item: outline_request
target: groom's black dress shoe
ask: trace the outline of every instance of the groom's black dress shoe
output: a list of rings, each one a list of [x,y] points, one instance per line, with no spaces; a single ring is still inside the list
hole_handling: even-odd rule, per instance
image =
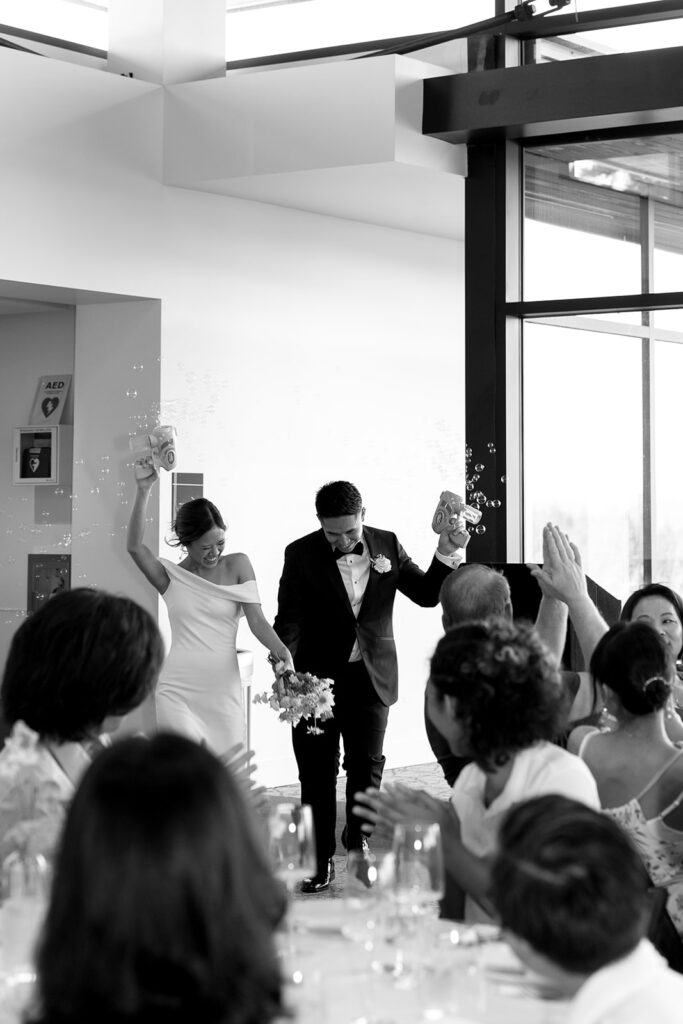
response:
[[[303,880],[301,887],[301,892],[305,894],[312,894],[321,892],[329,888],[331,882],[335,876],[334,860],[330,858],[323,869],[318,871],[313,877]]]
[[[362,834],[356,838],[352,838],[349,842],[348,834],[348,830],[347,826],[344,826],[340,838],[342,846],[348,851],[351,850],[358,850],[365,854],[369,853],[369,849],[368,840],[366,836]]]

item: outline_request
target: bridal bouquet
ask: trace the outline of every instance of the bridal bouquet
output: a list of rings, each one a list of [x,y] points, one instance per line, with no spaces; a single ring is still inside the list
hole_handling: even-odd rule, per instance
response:
[[[323,721],[333,717],[334,696],[331,689],[332,680],[325,678],[319,678],[309,673],[297,672],[287,670],[277,674],[270,691],[255,695],[252,702],[267,704],[279,713],[279,720],[295,726],[302,720],[313,718],[313,724],[308,727],[307,732],[318,736],[322,731],[317,724],[318,719]]]

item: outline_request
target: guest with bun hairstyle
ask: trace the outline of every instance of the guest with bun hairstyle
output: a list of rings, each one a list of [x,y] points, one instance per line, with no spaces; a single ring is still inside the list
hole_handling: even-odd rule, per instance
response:
[[[579,727],[569,737],[568,748],[583,759],[595,777],[603,810],[629,832],[655,884],[669,889],[668,910],[679,934],[683,936],[683,759],[683,749],[668,736],[665,715],[670,700],[675,673],[674,653],[649,624],[640,621],[622,622],[613,625],[597,644],[590,663],[591,674],[605,695],[605,706],[615,725],[607,731],[601,731],[595,727]]]
[[[679,1024],[683,1002],[683,978],[671,970],[645,937],[651,912],[647,875],[629,836],[605,815],[561,795],[543,795],[517,805],[509,811],[500,829],[497,853],[492,868],[491,896],[508,941],[522,962],[570,1001],[564,1024],[642,1024],[647,1020],[657,1024]]]

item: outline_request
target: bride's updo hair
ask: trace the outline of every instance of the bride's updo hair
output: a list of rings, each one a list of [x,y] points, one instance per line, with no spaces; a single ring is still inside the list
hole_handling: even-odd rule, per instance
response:
[[[633,715],[640,716],[650,714],[664,707],[672,691],[671,682],[674,672],[674,662],[668,647],[649,624],[642,622],[628,622],[621,621],[613,625],[597,644],[590,662],[590,670],[597,683],[607,687],[616,694],[625,710]]]
[[[179,507],[172,528],[175,538],[167,541],[170,546],[181,546],[186,547],[215,527],[225,531],[227,527],[217,506],[207,499],[202,497],[187,501]]]

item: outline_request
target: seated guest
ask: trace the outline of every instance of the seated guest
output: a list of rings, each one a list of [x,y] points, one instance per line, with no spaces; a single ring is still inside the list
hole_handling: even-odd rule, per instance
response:
[[[599,640],[607,631],[608,627],[588,596],[580,554],[576,546],[555,526],[548,524],[544,531],[544,566],[529,566],[544,594],[565,602],[587,666]],[[683,641],[683,603],[675,592],[661,584],[649,584],[628,597],[621,614],[622,620],[638,619],[653,624],[671,650],[675,658],[679,658]],[[577,683],[569,716],[571,726],[603,724],[604,695],[599,684],[589,672],[575,673]],[[670,738],[676,742],[683,741],[683,723],[675,712],[675,703],[673,693],[666,718],[666,727]],[[683,705],[683,686],[674,678],[673,685]]]
[[[122,717],[137,707],[151,693],[164,657],[163,640],[151,615],[132,600],[97,590],[81,588],[54,596],[21,624],[12,639],[0,688],[3,715],[12,730],[0,754],[0,862],[13,851],[50,858],[63,820],[64,808],[90,759],[89,746],[101,733],[114,731]]]
[[[273,934],[285,910],[285,892],[272,874],[245,798],[232,773],[207,749],[180,735],[161,733],[150,739],[127,737],[100,753],[85,773],[69,808],[57,853],[49,907],[37,949],[35,1000],[25,1019],[30,1024],[265,1024],[283,1015],[281,978]]]
[[[605,694],[605,704],[615,726],[604,733],[590,727],[579,727],[570,734],[568,747],[583,759],[595,777],[603,810],[629,832],[655,884],[668,889],[668,911],[679,933],[683,938],[683,750],[672,741],[664,726],[675,671],[672,652],[648,624],[642,621],[618,622],[598,642],[590,662],[592,676]]]
[[[672,695],[669,711],[677,710],[679,717],[683,715],[683,683],[680,678],[683,671],[681,664],[681,656],[683,652],[683,601],[676,591],[661,583],[650,583],[635,591],[626,601],[621,612],[621,619],[628,622],[635,621],[646,622],[652,626],[669,649],[676,663],[676,675],[672,682]],[[671,738],[683,740],[683,729],[680,733]]]
[[[452,790],[451,807],[424,794],[402,787],[379,792],[373,789],[357,795],[359,814],[370,821],[381,819],[392,822],[411,820],[438,821],[442,827],[446,871],[467,895],[465,914],[467,920],[490,920],[488,899],[490,864],[501,819],[510,806],[530,796],[545,793],[562,793],[599,808],[597,789],[591,773],[579,758],[553,743],[567,706],[555,661],[529,625],[499,620],[456,626],[439,641],[431,661],[426,702],[431,721],[447,739],[453,754],[473,758],[457,778]],[[458,916],[457,909],[447,904],[443,909],[445,916]]]
[[[611,820],[582,804],[560,796],[546,795],[521,803],[509,811],[500,828],[497,854],[493,864],[491,896],[509,943],[524,964],[553,983],[571,1002],[565,1024],[638,1024],[648,1021],[666,1024],[680,1023],[683,1005],[683,978],[669,969],[665,961],[645,938],[650,912],[648,881],[637,853],[627,835]]]

